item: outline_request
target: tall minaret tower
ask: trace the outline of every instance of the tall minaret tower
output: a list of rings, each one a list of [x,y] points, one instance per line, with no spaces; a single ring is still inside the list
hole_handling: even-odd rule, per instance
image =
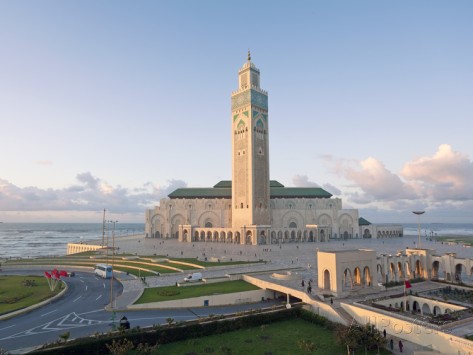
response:
[[[268,123],[268,93],[260,88],[260,72],[251,61],[249,50],[247,61],[239,71],[239,88],[231,94],[232,124],[232,228],[240,228],[245,226],[264,225],[270,225],[270,189]]]

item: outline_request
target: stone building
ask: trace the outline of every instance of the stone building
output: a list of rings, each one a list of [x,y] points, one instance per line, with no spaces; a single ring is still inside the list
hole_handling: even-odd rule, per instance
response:
[[[232,181],[221,181],[211,188],[179,188],[160,201],[159,206],[146,211],[146,220],[145,231],[146,237],[159,238],[176,238],[183,242],[219,242],[255,245],[292,242],[312,242],[343,238],[342,239],[403,236],[402,225],[379,227],[359,218],[358,209],[343,209],[341,198],[334,198],[330,193],[319,187],[286,187],[277,181],[270,180],[269,157],[269,130],[268,93],[260,88],[260,71],[253,63],[248,52],[248,60],[239,71],[238,78],[239,88],[231,94],[232,156]]]

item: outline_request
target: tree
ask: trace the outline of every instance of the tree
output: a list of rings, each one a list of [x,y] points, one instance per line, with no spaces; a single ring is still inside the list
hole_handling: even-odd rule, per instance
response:
[[[64,342],[64,343],[68,341],[66,340],[68,340],[70,336],[70,332],[66,332],[64,333],[60,335],[59,334],[59,338],[61,338]]]

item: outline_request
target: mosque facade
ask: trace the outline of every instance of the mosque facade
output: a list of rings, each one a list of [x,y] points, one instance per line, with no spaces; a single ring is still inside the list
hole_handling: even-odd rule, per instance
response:
[[[146,211],[145,222],[145,236],[151,238],[175,238],[182,242],[214,242],[256,245],[295,242],[321,242],[336,239],[397,237],[403,236],[403,227],[399,225],[375,225],[360,217],[357,209],[343,209],[342,201],[320,187],[287,187],[275,180],[270,180],[269,155],[269,130],[268,93],[260,87],[260,70],[254,65],[248,53],[248,59],[238,73],[238,89],[231,94],[232,156],[232,180],[219,182],[211,188],[178,188],[160,201],[159,205]]]

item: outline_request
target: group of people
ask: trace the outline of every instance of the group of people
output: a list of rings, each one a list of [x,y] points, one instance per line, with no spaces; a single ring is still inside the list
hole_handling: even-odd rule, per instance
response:
[[[311,294],[312,288],[312,281],[314,280],[310,279],[308,282],[307,291],[307,293]],[[305,287],[305,280],[302,280],[301,285],[303,287]]]
[[[403,346],[404,346],[401,340],[399,340],[398,344],[400,352],[402,353],[403,351]],[[394,350],[394,341],[391,337],[390,342],[390,349],[393,350]],[[384,339],[387,336],[386,329],[385,330],[384,328],[383,333]]]

